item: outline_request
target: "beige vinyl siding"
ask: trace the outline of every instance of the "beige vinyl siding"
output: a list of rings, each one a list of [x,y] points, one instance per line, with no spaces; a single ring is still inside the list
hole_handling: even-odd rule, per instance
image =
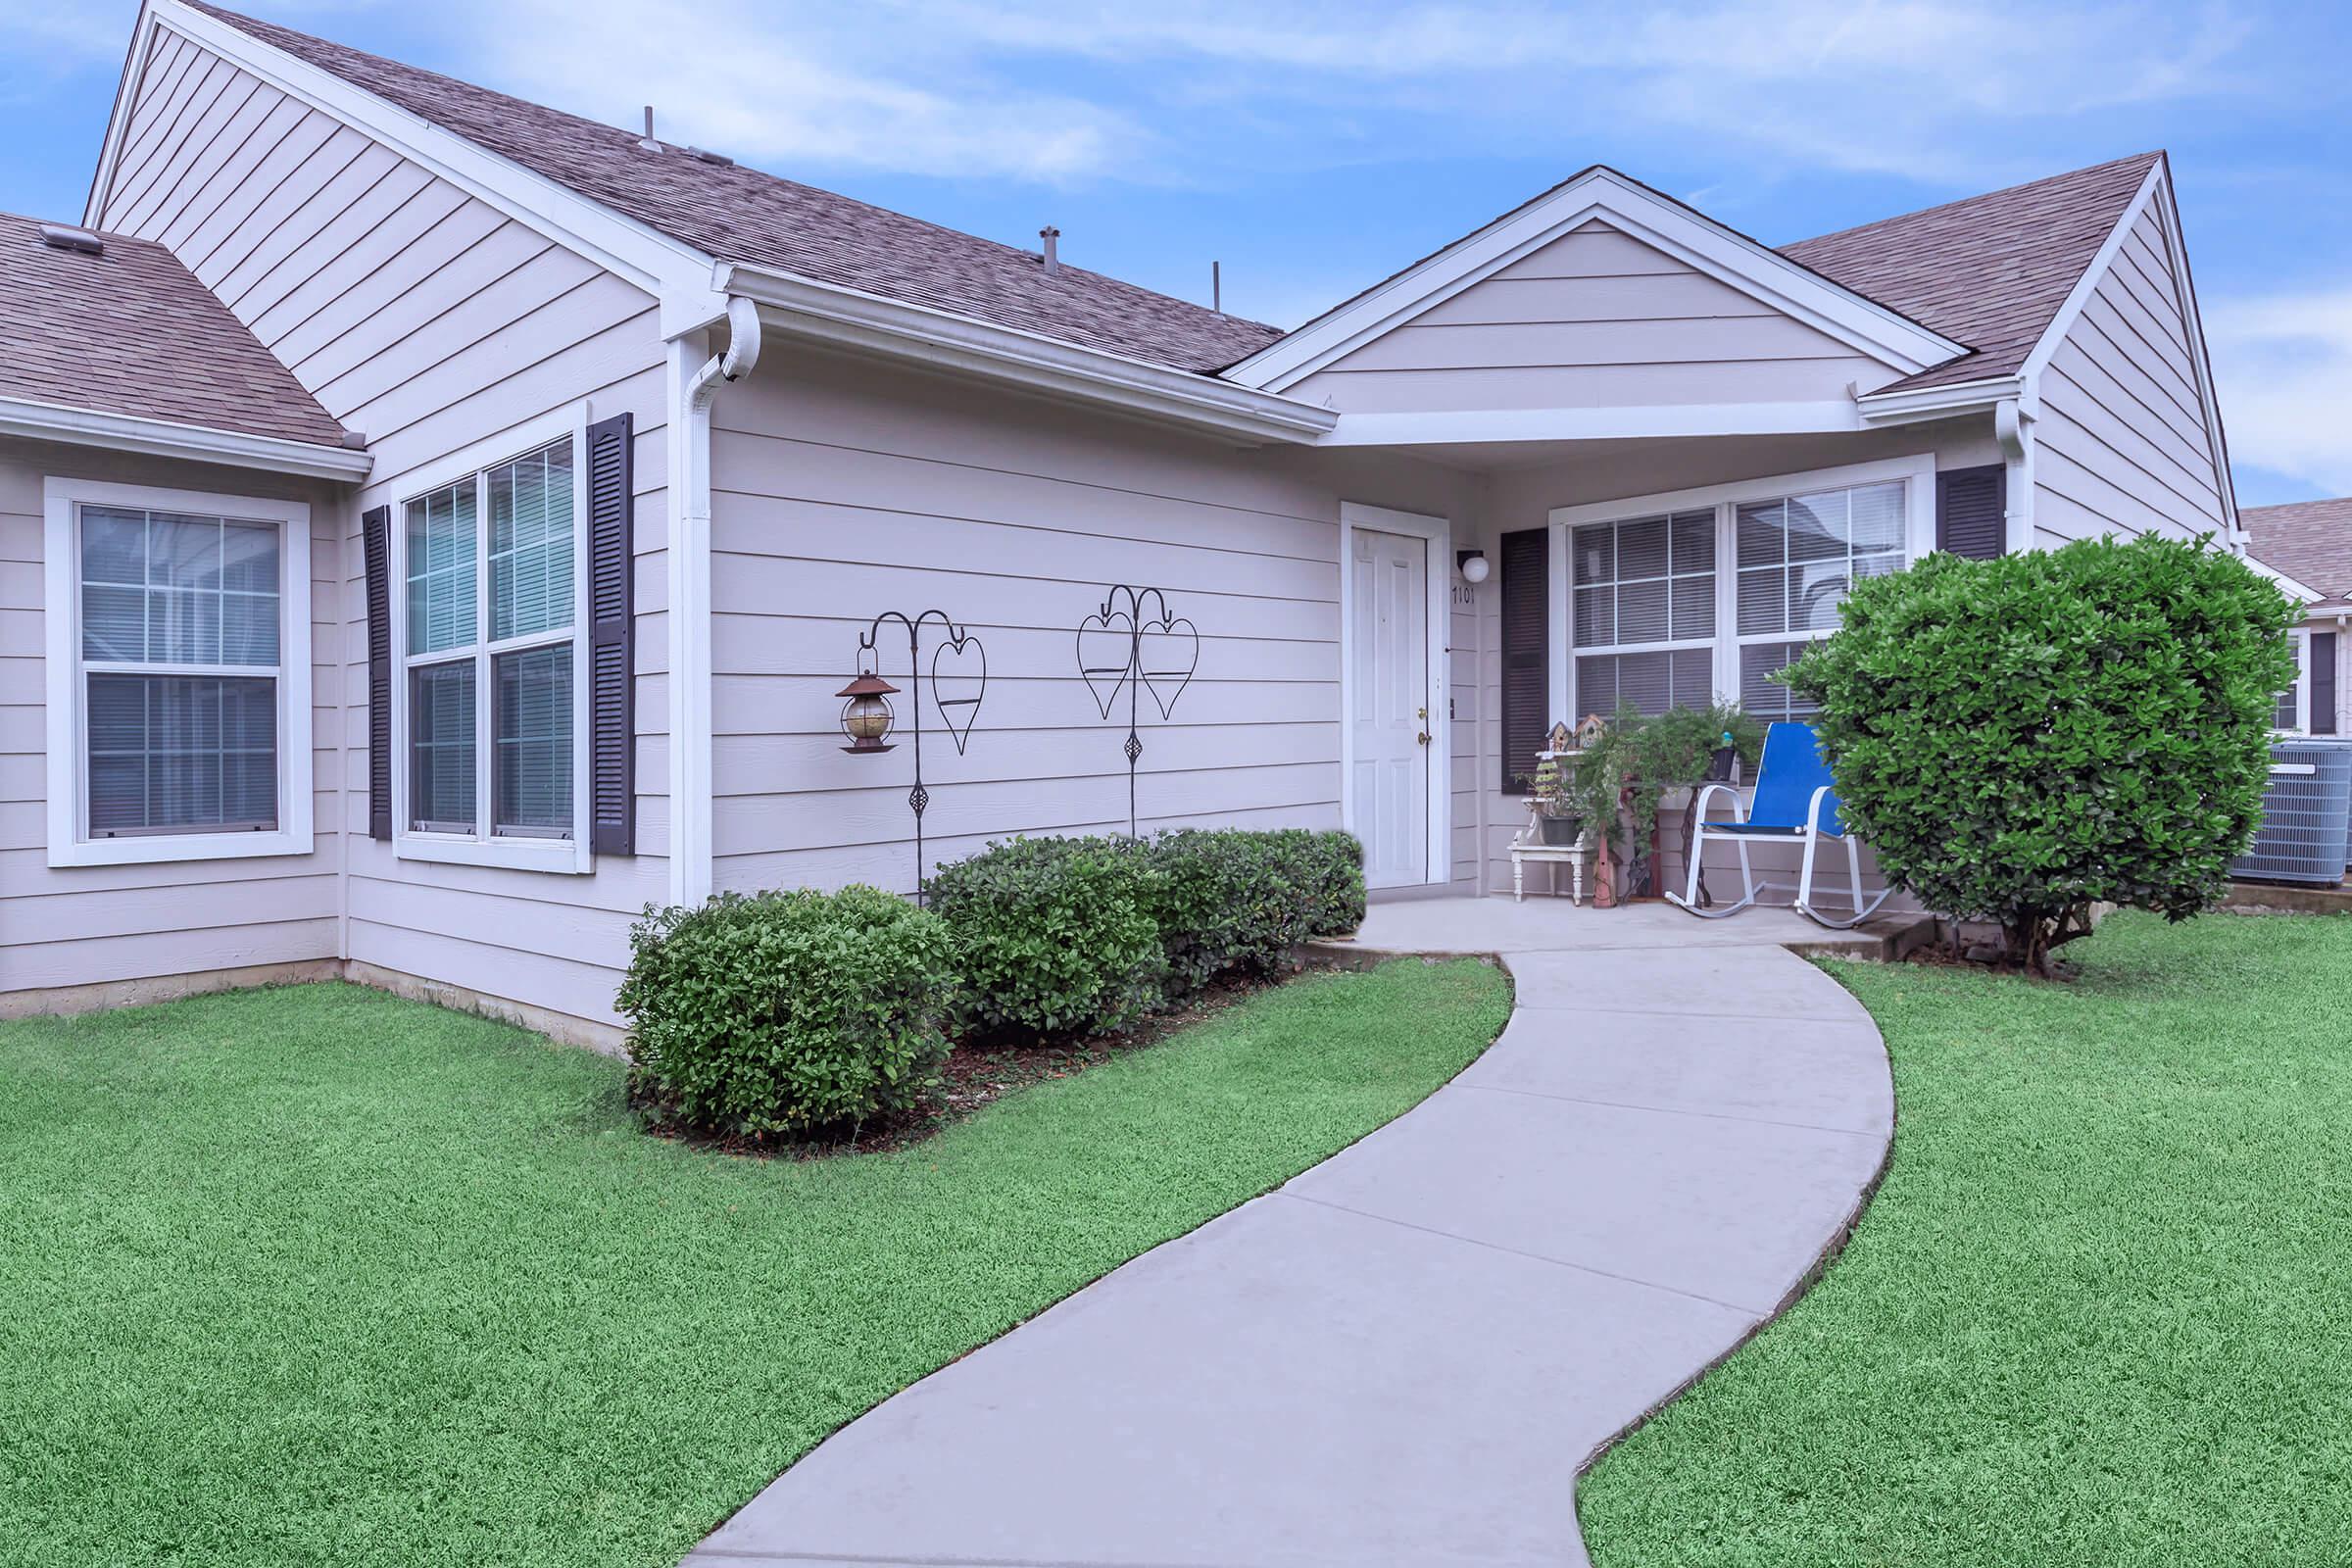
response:
[[[1466,511],[1466,485],[1439,468],[1393,460],[1336,472],[1327,458],[1244,452],[954,383],[795,353],[719,397],[713,439],[714,881],[722,890],[866,881],[905,892],[913,888],[906,644],[885,632],[882,672],[902,689],[900,748],[879,758],[845,756],[836,720],[860,631],[879,611],[940,609],[971,628],[987,649],[989,688],[966,753],[958,756],[927,710],[924,747],[929,858],[954,859],[1010,834],[1126,831],[1125,697],[1106,721],[1076,671],[1075,629],[1114,583],[1159,587],[1200,632],[1198,671],[1167,719],[1144,697],[1137,791],[1140,825],[1339,825],[1339,495],[1422,512]]]
[[[2141,214],[2040,376],[2041,413],[2034,427],[2034,522],[2044,545],[2107,533],[2129,536],[2152,531],[2181,538],[2225,526],[2221,477],[2197,386],[2195,350],[2182,313],[2183,275],[2153,207]]]
[[[631,919],[667,893],[664,353],[652,298],[347,126],[166,32],[127,132],[134,155],[109,196],[103,222],[169,243],[348,428],[365,433],[376,465],[365,487],[334,508],[337,574],[318,601],[343,630],[344,662],[319,688],[344,704],[322,734],[341,746],[318,776],[341,791],[318,819],[351,832],[348,955],[357,960],[609,1025]],[[584,399],[595,418],[634,413],[639,856],[598,858],[593,875],[573,876],[404,859],[367,836],[367,701],[360,513],[409,498],[420,469]]]
[[[334,957],[340,864],[336,687],[345,632],[332,613],[339,565],[339,505],[328,486],[240,470],[0,438],[0,993],[152,978],[235,966],[293,962]],[[312,504],[314,849],[310,855],[52,869],[47,863],[47,796],[43,480],[54,475],[194,491],[301,499]]]
[[[1364,344],[1290,389],[1292,395],[1350,412],[1380,413],[1833,400],[1843,398],[1849,381],[1869,391],[1896,373],[1828,335],[1597,220],[1568,233]]]

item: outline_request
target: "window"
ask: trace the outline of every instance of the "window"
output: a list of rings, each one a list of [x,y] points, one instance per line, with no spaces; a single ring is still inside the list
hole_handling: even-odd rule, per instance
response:
[[[1584,525],[1572,531],[1576,713],[1613,714],[1622,703],[1647,714],[1713,700],[1713,646],[1716,630],[1716,514],[1708,509]]]
[[[1572,558],[1560,614],[1573,653],[1553,662],[1553,690],[1569,694],[1559,717],[1613,712],[1621,704],[1645,713],[1704,705],[1725,693],[1764,719],[1802,717],[1810,708],[1769,677],[1836,629],[1846,593],[1855,579],[1898,570],[1932,537],[1933,461],[1921,457],[1795,478],[1721,487],[1614,508],[1562,508],[1552,517]]]
[[[1740,654],[1739,688],[1742,708],[1766,719],[1800,717],[1814,710],[1791,691],[1767,677],[1802,655],[1805,643],[1835,632],[1844,598],[1855,578],[1892,573],[1905,564],[1906,487],[1898,481],[1742,504],[1734,509],[1737,545],[1737,631]]]
[[[300,504],[51,478],[47,483],[50,864],[68,865],[300,853],[311,849],[308,573],[308,508]]]
[[[2312,636],[2305,628],[2295,628],[2288,633],[2296,660],[2297,675],[2293,682],[2276,700],[2273,724],[2275,730],[2297,734],[2311,733],[2311,715],[2307,707],[2312,687]]]
[[[407,500],[394,529],[398,536],[405,752],[404,854],[453,850],[444,857],[572,868],[585,832],[577,810],[582,751],[579,514],[574,438],[568,435]]]

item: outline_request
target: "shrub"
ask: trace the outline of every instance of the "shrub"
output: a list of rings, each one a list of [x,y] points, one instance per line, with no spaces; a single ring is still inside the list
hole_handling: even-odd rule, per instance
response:
[[[1154,913],[1164,879],[1148,857],[1126,841],[1096,838],[1014,839],[941,869],[930,884],[931,905],[953,934],[972,1023],[984,1031],[1028,1031],[1052,1035],[1111,1031],[1132,1023],[1157,1004],[1164,959]]]
[[[1148,853],[1164,876],[1152,912],[1167,956],[1167,989],[1176,996],[1195,990],[1225,969],[1239,967],[1263,974],[1284,964],[1297,943],[1351,931],[1362,920],[1365,898],[1359,844],[1349,835],[1337,832],[1218,830],[1178,830],[1152,840]]]
[[[2002,925],[2011,960],[2047,971],[2049,950],[2087,929],[2088,905],[2105,901],[2183,919],[2213,905],[2260,820],[2274,698],[2295,675],[2284,634],[2295,612],[2277,589],[2236,559],[2198,544],[2143,538],[2125,545],[2102,539],[1978,563],[1938,554],[1896,575],[1857,582],[1844,610],[1844,628],[1786,671],[1787,682],[1823,709],[1816,725],[1847,818],[1876,852],[1884,873],[1939,912]]]
[[[909,1106],[947,1054],[941,1019],[954,994],[953,944],[943,922],[895,896],[866,886],[829,894],[803,891],[717,897],[698,907],[652,910],[632,931],[632,957],[617,1003],[632,1021],[633,1088],[682,1122],[709,1132],[798,1138]]]

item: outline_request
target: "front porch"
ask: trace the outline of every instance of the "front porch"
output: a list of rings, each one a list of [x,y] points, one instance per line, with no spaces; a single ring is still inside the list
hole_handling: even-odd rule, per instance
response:
[[[1320,955],[1345,958],[1404,954],[1493,955],[1624,951],[1627,955],[1690,949],[1785,948],[1797,954],[1890,961],[1916,949],[1933,931],[1934,917],[1917,911],[1886,911],[1851,931],[1829,930],[1787,908],[1759,906],[1720,920],[1700,919],[1662,902],[1641,901],[1606,909],[1575,905],[1565,898],[1532,897],[1520,904],[1502,897],[1449,896],[1375,902],[1353,937],[1314,945]]]

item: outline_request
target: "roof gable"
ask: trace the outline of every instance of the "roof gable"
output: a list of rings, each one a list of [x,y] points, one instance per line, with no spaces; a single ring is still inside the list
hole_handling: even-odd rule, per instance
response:
[[[1575,230],[1599,222],[1904,374],[1961,354],[1965,348],[1889,308],[1808,269],[1608,168],[1596,165],[1345,303],[1228,369],[1228,377],[1262,390],[1281,391],[1531,257]]]
[[[2146,153],[1783,246],[1781,253],[1966,345],[1972,352],[1916,373],[1887,390],[1900,391],[2013,375],[2021,369],[2135,201],[2163,155]]]
[[[194,1],[172,1],[440,128],[713,261],[762,268],[1166,367],[1205,372],[1278,337],[1278,330],[1065,264],[1049,275],[1037,255],[664,143],[650,150],[630,132]]]

